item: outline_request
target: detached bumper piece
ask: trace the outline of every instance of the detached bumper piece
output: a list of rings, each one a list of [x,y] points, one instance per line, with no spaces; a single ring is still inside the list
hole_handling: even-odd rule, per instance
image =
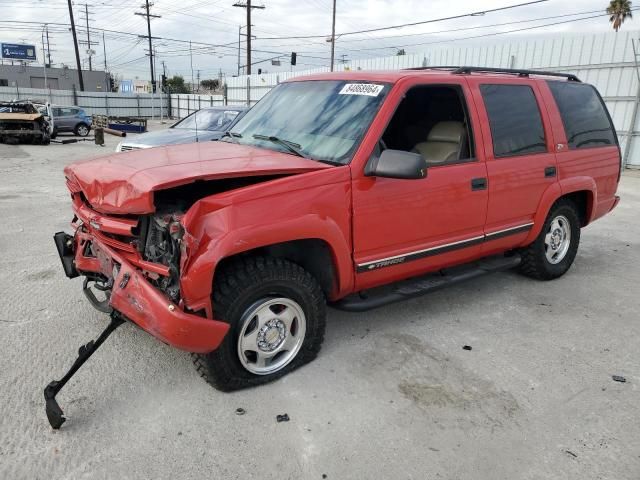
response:
[[[91,341],[80,347],[77,358],[68,372],[63,376],[61,380],[50,382],[44,390],[44,396],[46,403],[45,409],[48,420],[52,428],[58,430],[66,420],[64,413],[57,402],[55,397],[64,386],[73,376],[79,369],[104,342],[115,329],[126,321],[119,315],[114,313],[108,326],[95,341]]]
[[[54,240],[65,274],[69,278],[74,278],[80,275],[76,269],[74,260],[75,256],[73,249],[74,247],[74,237],[64,232],[57,232],[54,236]]]

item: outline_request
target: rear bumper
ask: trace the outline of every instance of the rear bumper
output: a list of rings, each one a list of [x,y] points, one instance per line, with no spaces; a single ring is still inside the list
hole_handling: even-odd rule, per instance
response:
[[[98,273],[109,279],[113,278],[113,285],[109,303],[111,307],[152,335],[165,343],[182,350],[197,353],[208,353],[218,348],[230,327],[227,323],[184,312],[181,307],[171,301],[145,278],[142,272],[116,251],[89,233],[78,229],[73,240],[73,253],[66,251],[66,256],[73,255],[73,270],[82,275],[88,273]],[[68,261],[65,262],[64,252],[58,247],[65,271],[69,275]],[[90,242],[95,256],[85,256],[87,243]],[[57,246],[60,241],[56,238]]]

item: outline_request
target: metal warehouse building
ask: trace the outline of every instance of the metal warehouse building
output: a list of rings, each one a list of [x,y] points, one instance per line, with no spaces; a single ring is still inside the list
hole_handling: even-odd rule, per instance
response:
[[[49,88],[53,90],[71,90],[74,88],[79,89],[79,85],[78,70],[69,68],[46,68],[46,87],[45,84],[45,70],[43,66],[12,65],[4,64],[0,64],[0,86],[18,88],[18,90],[24,88]],[[108,85],[109,79],[107,75],[104,71],[92,71],[82,70],[84,85],[86,91],[100,92],[103,91],[108,92],[110,87]]]
[[[443,41],[419,53],[401,56],[352,61],[344,65],[336,65],[335,70],[378,70],[441,65],[457,65],[533,69],[574,73],[583,81],[593,84],[599,89],[612,115],[622,147],[624,163],[630,167],[640,168],[640,119],[638,113],[640,98],[640,71],[638,65],[639,58],[634,50],[638,49],[640,32],[626,32],[583,35],[567,34],[542,36],[520,40],[504,36],[501,41],[474,46],[458,45]],[[328,67],[311,70],[235,77],[227,80],[229,103],[254,103],[279,82],[291,77],[328,70]],[[247,96],[247,84],[250,88]]]

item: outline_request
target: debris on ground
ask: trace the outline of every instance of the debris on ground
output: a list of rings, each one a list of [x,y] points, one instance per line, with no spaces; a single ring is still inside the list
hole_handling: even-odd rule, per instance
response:
[[[576,454],[569,450],[565,450],[565,454],[566,453],[574,458],[577,458],[577,454]]]
[[[285,414],[275,416],[278,423],[283,422],[287,422],[291,419],[290,418],[287,413],[283,413]]]
[[[463,348],[463,350],[468,350],[468,351],[472,350],[472,347],[469,345],[465,345],[461,348]]]
[[[246,413],[245,409],[238,407],[235,411],[236,415],[244,415]]]
[[[614,381],[624,383],[627,381],[625,377],[617,375],[613,375],[612,378]]]

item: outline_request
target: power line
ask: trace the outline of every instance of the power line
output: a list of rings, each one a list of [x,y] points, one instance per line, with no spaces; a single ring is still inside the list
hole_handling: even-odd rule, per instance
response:
[[[368,29],[341,33],[336,36],[340,37],[350,35],[360,34],[408,27],[457,19],[468,17],[479,16],[487,14],[541,3],[549,1],[550,0],[534,0],[528,2],[490,9],[473,12],[452,16],[396,25]],[[268,37],[259,37],[258,39],[264,40],[275,39],[298,39],[321,38],[326,38],[326,35],[308,35],[306,36],[290,36]]]

